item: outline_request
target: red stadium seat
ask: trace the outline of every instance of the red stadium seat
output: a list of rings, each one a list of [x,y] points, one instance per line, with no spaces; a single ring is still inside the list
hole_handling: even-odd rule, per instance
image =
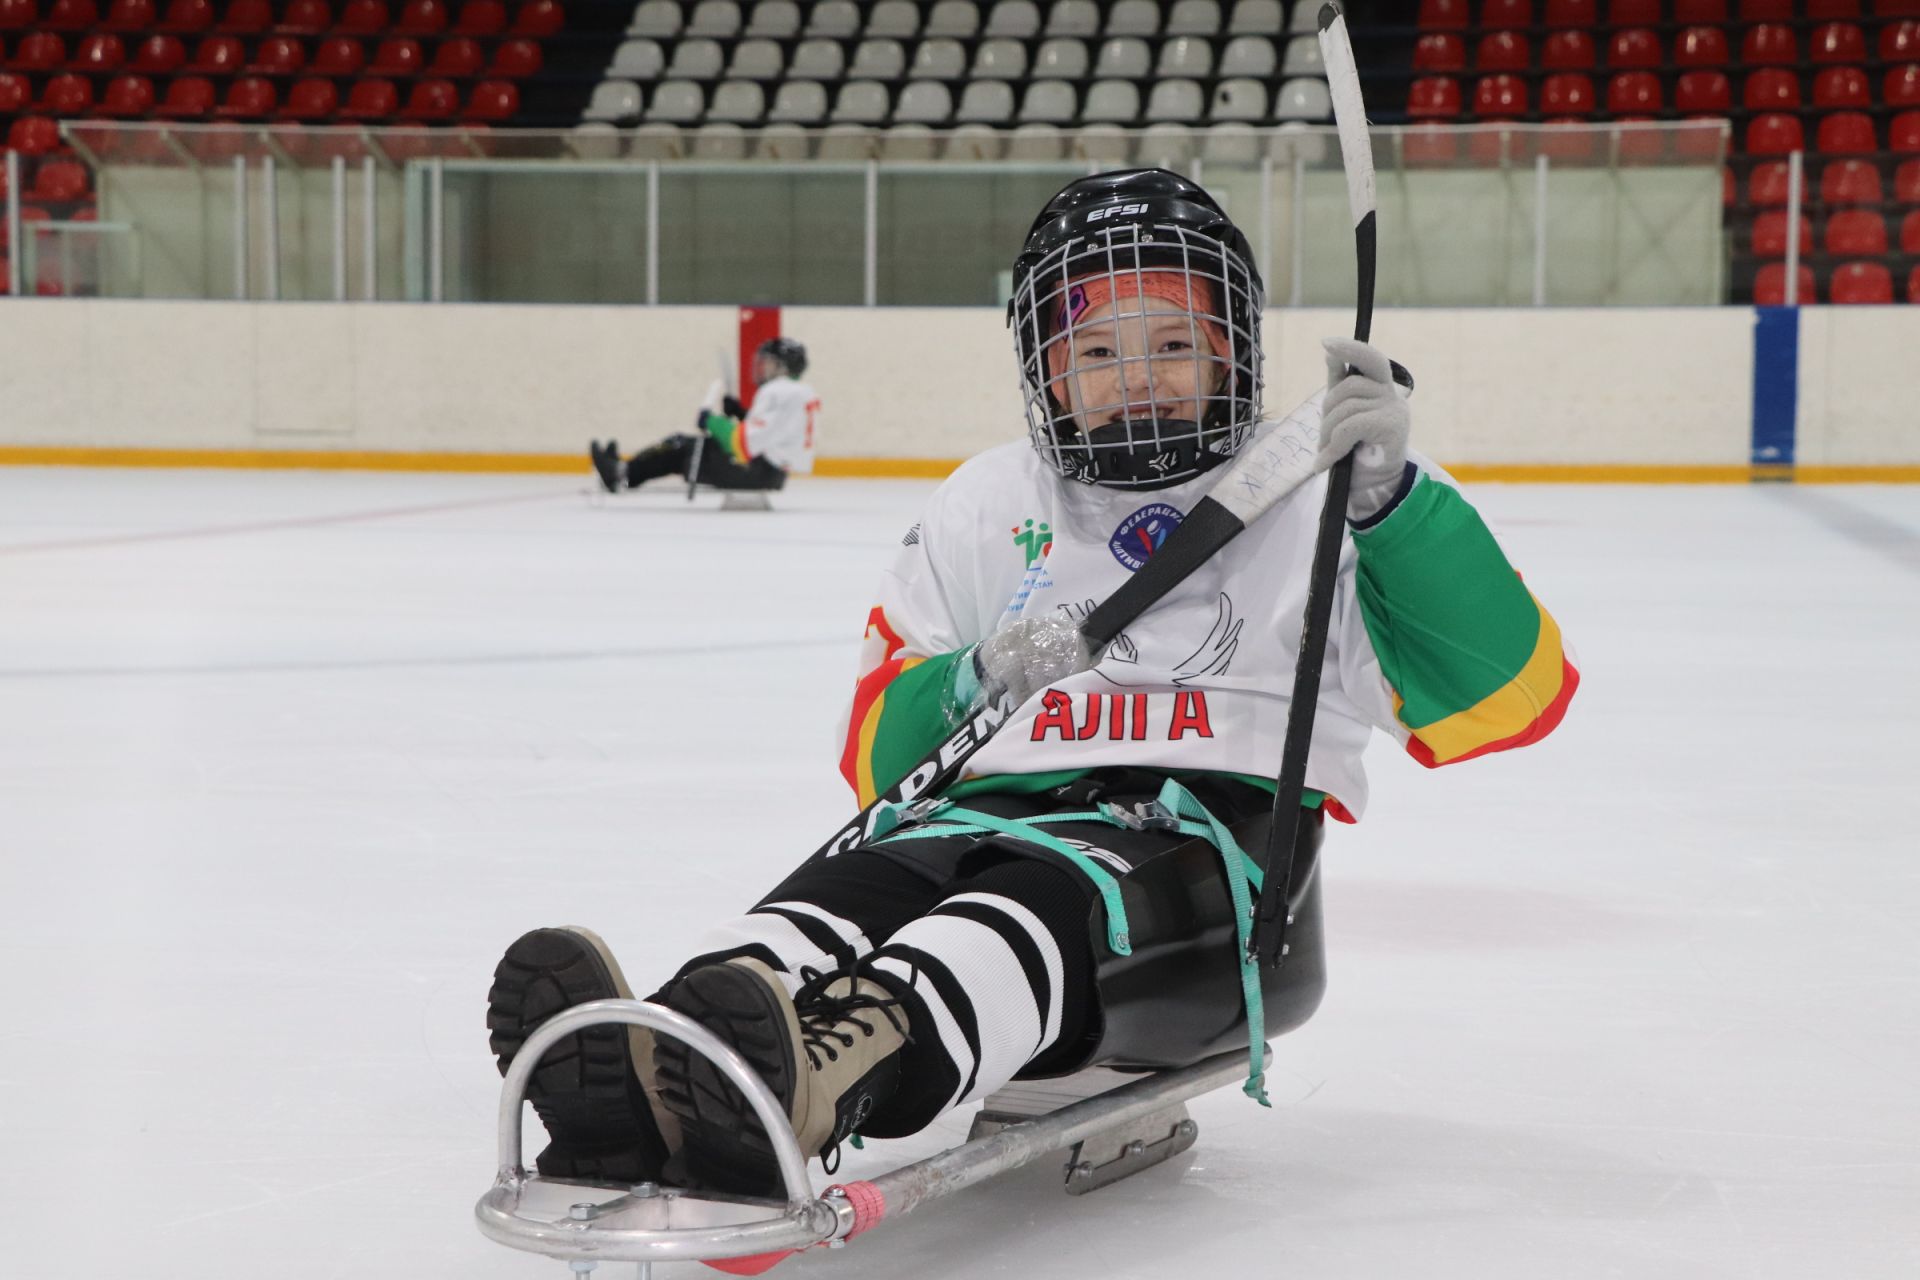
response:
[[[1525,72],[1530,67],[1531,51],[1526,35],[1510,31],[1496,31],[1483,36],[1477,47],[1476,66],[1481,71],[1510,71]]]
[[[340,114],[344,119],[359,120],[379,120],[391,117],[399,110],[398,90],[390,81],[377,78],[367,78],[355,82],[350,91],[346,106]]]
[[[1464,29],[1470,25],[1470,16],[1466,0],[1421,0],[1418,11],[1418,26],[1423,30],[1442,29]]]
[[[1746,136],[1746,151],[1753,155],[1781,155],[1804,149],[1804,134],[1800,121],[1794,116],[1781,113],[1767,113],[1755,116],[1748,122]]]
[[[1458,81],[1445,77],[1424,77],[1414,81],[1410,87],[1407,111],[1412,120],[1450,120],[1459,116],[1462,108],[1461,95]]]
[[[92,74],[110,73],[119,69],[124,63],[126,58],[124,44],[118,35],[107,33],[95,33],[85,37],[80,41],[70,66],[72,70]]]
[[[71,203],[85,198],[90,192],[89,174],[84,165],[72,160],[51,160],[40,165],[35,175],[31,198],[51,203]]]
[[[448,78],[467,78],[479,75],[485,67],[485,56],[477,41],[466,37],[455,37],[441,42],[436,49],[428,74]]]
[[[52,76],[43,88],[39,102],[39,109],[61,116],[82,115],[94,105],[94,95],[91,81],[84,76],[69,73]]]
[[[1772,209],[1757,215],[1753,223],[1751,249],[1758,258],[1783,258],[1787,251],[1787,239],[1792,222],[1784,210]],[[1798,252],[1803,258],[1813,252],[1813,230],[1810,218],[1803,214],[1798,219],[1800,234]]]
[[[186,55],[184,46],[176,36],[156,33],[143,41],[136,50],[131,65],[132,71],[150,75],[170,75],[184,63]]]
[[[1877,205],[1882,201],[1883,195],[1880,176],[1877,167],[1869,162],[1858,160],[1842,160],[1827,163],[1821,175],[1821,201],[1829,206],[1852,205]]]
[[[62,37],[50,32],[36,31],[19,38],[11,64],[12,69],[28,72],[49,72],[66,62],[66,47]]]
[[[1661,85],[1657,76],[1650,72],[1636,71],[1616,75],[1608,82],[1606,114],[1618,118],[1648,118],[1663,109]]]
[[[334,36],[321,41],[309,70],[316,74],[340,77],[357,76],[365,66],[365,52],[360,42],[349,37]]]
[[[1584,119],[1592,116],[1596,103],[1594,87],[1590,78],[1581,73],[1562,72],[1547,76],[1543,82],[1540,103],[1541,114],[1550,119]]]
[[[1617,28],[1628,27],[1650,27],[1658,25],[1662,21],[1660,0],[1610,0],[1607,13],[1607,25]]]
[[[1597,25],[1598,15],[1596,0],[1545,0],[1544,25],[1552,29],[1575,28],[1591,28]]]
[[[1865,72],[1855,66],[1828,67],[1816,74],[1813,86],[1813,102],[1816,108],[1826,109],[1841,108],[1865,108],[1871,105],[1870,83]]]
[[[1856,20],[1862,16],[1862,8],[1860,0],[1807,0],[1806,17],[1815,22]]]
[[[211,0],[170,0],[164,21],[160,24],[160,31],[182,34],[192,34],[207,30],[214,22],[215,12]]]
[[[519,90],[512,82],[501,80],[483,80],[476,85],[468,101],[465,114],[468,120],[496,123],[510,119],[519,109]]]
[[[1842,265],[1835,270],[1829,282],[1829,301],[1836,305],[1888,305],[1894,302],[1891,272],[1884,264],[1876,262],[1849,262]]]
[[[1798,76],[1794,72],[1779,68],[1763,68],[1750,73],[1743,87],[1742,101],[1744,108],[1750,111],[1791,110],[1801,105],[1801,94]]]
[[[1920,111],[1907,111],[1895,116],[1890,126],[1888,148],[1897,153],[1920,153]]]
[[[1662,58],[1659,41],[1653,30],[1642,28],[1632,28],[1615,32],[1609,43],[1608,67],[1615,70],[1659,68]]]
[[[211,81],[200,76],[184,75],[175,78],[168,83],[165,98],[155,111],[156,115],[168,118],[191,119],[205,116],[213,110],[216,100],[215,90]]]
[[[294,75],[304,67],[306,55],[304,44],[300,40],[286,36],[275,36],[262,41],[256,51],[254,59],[247,69],[251,73],[267,75]]]
[[[1906,214],[1902,222],[1899,241],[1902,254],[1920,254],[1920,209]]]
[[[1912,205],[1920,205],[1920,160],[1908,160],[1899,164],[1895,171],[1893,187],[1895,200],[1901,204]]]
[[[1920,62],[1889,68],[1884,79],[1882,100],[1886,105],[1899,107],[1920,106]]]
[[[390,24],[389,10],[383,0],[348,0],[341,13],[339,23],[336,29],[338,33],[360,36],[372,36],[384,31]]]
[[[117,77],[108,84],[99,110],[103,116],[125,118],[140,118],[150,113],[154,108],[156,97],[152,81],[145,76],[128,74]]]
[[[402,35],[424,36],[438,35],[448,24],[448,14],[444,0],[408,0],[394,29]]]
[[[276,29],[289,34],[308,36],[320,35],[332,25],[333,16],[327,0],[289,0]]]
[[[22,30],[32,28],[38,21],[37,0],[0,0],[0,30]]]
[[[1815,145],[1820,152],[1831,154],[1850,154],[1871,153],[1877,149],[1877,141],[1871,117],[1863,113],[1842,111],[1830,114],[1819,121]]]
[[[1920,21],[1907,20],[1888,24],[1881,30],[1878,41],[1878,51],[1882,62],[1893,63],[1912,61],[1920,61]]]
[[[1596,55],[1591,37],[1584,31],[1567,30],[1551,32],[1543,42],[1541,64],[1545,70],[1590,71],[1596,64]]]
[[[1920,0],[1874,0],[1874,13],[1880,17],[1920,16]]]
[[[1726,115],[1731,109],[1731,89],[1727,76],[1721,72],[1712,70],[1691,70],[1681,74],[1676,84],[1674,107],[1684,115]]]
[[[1519,77],[1507,73],[1482,77],[1476,84],[1474,92],[1474,115],[1481,120],[1510,120],[1526,114],[1528,107],[1527,83]]]
[[[1867,46],[1862,28],[1852,23],[1834,22],[1815,28],[1811,43],[1811,57],[1816,64],[1850,64],[1864,62],[1867,58]]]
[[[502,42],[496,50],[489,72],[492,77],[508,79],[523,79],[539,73],[543,60],[540,44],[522,37]]]
[[[377,46],[369,69],[370,73],[386,76],[412,76],[420,73],[425,65],[419,41],[404,37],[388,37]]]
[[[50,31],[82,31],[97,25],[99,18],[95,0],[53,0],[40,25]]]
[[[1532,23],[1532,0],[1483,0],[1479,25],[1481,29],[1490,31],[1520,29],[1528,28]]]
[[[411,89],[407,103],[400,114],[401,119],[424,122],[437,122],[451,119],[459,110],[459,93],[451,82],[435,78],[426,78],[416,82]]]
[[[1726,0],[1674,0],[1673,22],[1684,26],[1725,24],[1729,14]]]
[[[1756,276],[1753,301],[1759,306],[1780,306],[1786,303],[1785,289],[1786,279],[1784,264],[1773,262],[1761,266]],[[1814,304],[1817,300],[1814,276],[1810,267],[1801,264],[1796,273],[1798,283],[1797,304]]]
[[[244,47],[237,37],[216,35],[202,38],[192,58],[183,68],[186,72],[220,75],[237,73],[244,64]]]
[[[1833,214],[1827,221],[1823,242],[1825,252],[1831,255],[1860,257],[1881,256],[1888,252],[1888,238],[1885,222],[1879,214],[1862,210],[1849,210]]]
[[[340,105],[338,92],[332,81],[324,78],[312,77],[296,81],[291,88],[285,105],[279,113],[281,117],[298,121],[321,121],[336,114]]]
[[[30,104],[32,97],[31,82],[24,76],[13,73],[0,73],[0,115],[14,115],[26,109]],[[4,190],[4,168],[0,168],[0,190]]]
[[[451,33],[477,37],[490,37],[498,35],[505,29],[507,22],[506,7],[502,0],[469,0],[460,8]]]
[[[517,11],[511,30],[513,34],[535,38],[545,38],[558,32],[565,26],[565,12],[560,0],[526,0]]]
[[[1682,30],[1676,38],[1674,46],[1674,62],[1683,67],[1703,67],[1718,68],[1726,65],[1730,59],[1729,47],[1724,33],[1716,27],[1694,26]]]
[[[272,23],[272,12],[267,0],[229,0],[217,29],[228,33],[248,35],[263,33]]]
[[[1741,60],[1750,65],[1760,66],[1767,65],[1792,66],[1800,60],[1797,41],[1791,28],[1783,25],[1763,23],[1749,28],[1743,37],[1741,51]]]
[[[1795,17],[1793,0],[1739,0],[1739,18],[1743,23],[1766,22],[1791,22]]]
[[[6,146],[25,155],[43,155],[58,150],[61,144],[58,125],[53,119],[40,116],[22,116],[15,119],[9,130]]]
[[[1413,58],[1413,69],[1419,73],[1433,73],[1440,72],[1457,73],[1466,70],[1466,52],[1464,42],[1460,36],[1450,33],[1427,33],[1416,41]]]
[[[143,31],[156,25],[157,17],[153,0],[113,0],[102,26],[107,30],[122,32]]]
[[[242,76],[235,79],[229,87],[224,101],[215,114],[223,118],[258,119],[271,115],[278,104],[278,94],[272,83],[263,77],[253,76]]]

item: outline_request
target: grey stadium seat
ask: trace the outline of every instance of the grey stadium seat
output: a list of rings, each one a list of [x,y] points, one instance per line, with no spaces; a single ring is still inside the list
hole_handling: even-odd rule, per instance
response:
[[[787,74],[799,79],[838,80],[844,72],[844,52],[837,41],[816,38],[802,41],[796,48]]]
[[[861,124],[843,123],[829,126],[820,139],[815,158],[822,161],[841,162],[862,162],[874,157],[874,136],[872,130]]]
[[[759,122],[765,112],[765,97],[761,86],[757,82],[729,80],[720,84],[716,89],[706,115],[708,121],[750,124]]]
[[[1026,40],[1038,36],[1041,24],[1038,6],[1031,0],[997,0],[988,15],[983,34],[989,37],[1002,37]]]
[[[1083,127],[1072,138],[1072,152],[1076,157],[1104,166],[1119,166],[1128,162],[1132,148],[1127,132],[1115,125],[1097,124]]]
[[[678,35],[681,27],[681,13],[679,5],[671,0],[643,0],[635,9],[627,30],[629,34],[635,35],[671,38]]]
[[[1190,164],[1196,148],[1193,132],[1188,125],[1179,123],[1156,123],[1147,127],[1140,136],[1135,155],[1136,164],[1179,170]]]
[[[641,124],[629,134],[626,154],[632,159],[651,160],[679,159],[686,155],[682,132],[678,126],[664,123]]]
[[[910,0],[881,0],[871,8],[863,34],[866,38],[884,38],[911,39],[919,33],[920,13],[917,5]]]
[[[1302,78],[1289,80],[1282,84],[1276,97],[1274,116],[1278,120],[1318,121],[1328,119],[1332,111],[1330,95],[1327,84],[1324,80]]]
[[[1214,35],[1221,30],[1222,25],[1220,8],[1216,0],[1176,0],[1169,14],[1165,34],[1170,36],[1185,35]]]
[[[844,39],[853,37],[860,28],[860,16],[856,5],[850,0],[820,0],[812,8],[806,31],[808,36]]]
[[[1165,41],[1161,46],[1155,73],[1156,77],[1174,77],[1205,78],[1212,74],[1213,54],[1211,45],[1207,40],[1193,36],[1180,36]]]
[[[1151,56],[1145,40],[1133,37],[1108,38],[1100,47],[1094,71],[1094,76],[1133,79],[1147,78],[1151,68]]]
[[[1005,157],[1007,161],[1040,162],[1058,161],[1062,156],[1064,143],[1060,129],[1055,124],[1035,122],[1019,125],[1009,137]]]
[[[1204,113],[1205,97],[1197,81],[1183,79],[1158,80],[1152,87],[1146,107],[1146,119],[1153,122],[1192,122],[1200,120]]]
[[[570,131],[568,141],[569,150],[578,157],[587,160],[603,160],[617,158],[622,149],[619,130],[612,124],[604,121],[593,121],[575,125]]]
[[[1236,0],[1229,20],[1228,31],[1233,34],[1257,34],[1264,35],[1278,31],[1282,28],[1284,20],[1284,10],[1281,0]]]
[[[1151,0],[1116,0],[1108,12],[1105,33],[1110,36],[1153,36],[1159,33],[1159,7]]]
[[[808,80],[786,80],[778,86],[768,116],[769,121],[808,125],[819,123],[827,114],[827,98],[825,89],[820,83]]]
[[[1282,68],[1282,75],[1324,76],[1325,70],[1322,52],[1317,36],[1303,36],[1291,38],[1287,45]]]
[[[1050,37],[1068,37],[1089,38],[1099,34],[1099,10],[1093,0],[1055,0],[1048,14],[1045,34]]]
[[[1288,24],[1288,31],[1292,33],[1302,33],[1313,34],[1317,32],[1317,14],[1319,5],[1310,0],[1296,0]]]
[[[881,134],[879,140],[879,158],[888,161],[931,161],[936,156],[936,140],[933,130],[924,124],[914,123],[895,124]]]
[[[718,78],[725,62],[720,45],[711,38],[682,39],[675,47],[665,76],[676,79],[707,80]]]
[[[903,88],[892,115],[896,122],[927,125],[944,124],[954,112],[951,94],[946,84],[936,81],[912,81]]]
[[[1018,80],[1025,77],[1027,71],[1026,48],[1022,42],[1008,38],[991,38],[982,42],[977,51],[971,74],[974,79]]]
[[[906,61],[903,47],[898,41],[889,39],[868,39],[861,42],[856,48],[852,63],[847,73],[849,78],[858,78],[888,80],[896,79],[904,74]]]
[[[1082,111],[1082,121],[1088,123],[1131,124],[1140,114],[1139,92],[1131,82],[1117,80],[1099,80],[1090,85]]]
[[[1000,158],[1002,145],[999,133],[984,124],[961,124],[949,132],[940,159],[951,161],[994,161]]]
[[[1325,162],[1329,154],[1328,139],[1319,133],[1309,132],[1310,126],[1304,122],[1295,121],[1282,124],[1270,131],[1271,139],[1268,152],[1277,163],[1291,164],[1297,159],[1308,165],[1318,165]]]
[[[1040,123],[1063,124],[1073,122],[1077,109],[1075,89],[1071,84],[1061,81],[1034,81],[1029,84],[1021,104],[1019,118],[1022,123]]]
[[[795,0],[759,0],[750,13],[745,35],[778,39],[790,38],[797,35],[800,29],[800,9]]]
[[[1088,58],[1085,43],[1078,39],[1068,38],[1052,38],[1043,42],[1035,58],[1032,73],[1035,78],[1077,80],[1087,78]]]
[[[740,41],[735,47],[727,72],[728,76],[736,79],[775,80],[780,78],[784,70],[781,46],[769,38],[748,38]]]
[[[937,0],[929,16],[926,27],[926,34],[964,38],[971,38],[978,32],[980,19],[978,9],[972,0]]]
[[[607,75],[639,81],[652,81],[662,77],[665,66],[665,55],[659,43],[651,39],[638,38],[624,40],[617,50]]]
[[[730,39],[739,34],[741,19],[739,5],[732,0],[701,0],[695,6],[684,32],[685,35],[724,39]]]
[[[913,78],[951,80],[961,79],[965,73],[965,51],[957,40],[942,37],[922,41],[916,50],[909,73]]]
[[[637,119],[642,113],[643,101],[640,85],[631,81],[620,79],[602,80],[594,89],[588,105],[581,116],[585,121],[623,122]]]
[[[705,124],[694,134],[691,151],[693,158],[704,160],[729,161],[745,160],[748,142],[739,123],[726,122]]]
[[[1238,77],[1270,78],[1276,71],[1277,61],[1272,42],[1263,35],[1239,35],[1230,40],[1223,52],[1218,73],[1223,77]]]
[[[875,124],[885,121],[889,112],[888,95],[885,86],[871,81],[851,80],[841,85],[830,118],[837,123]]]
[[[1234,121],[1257,122],[1267,117],[1268,99],[1265,85],[1258,80],[1249,78],[1236,78],[1219,81],[1213,92],[1210,116],[1214,121]]]
[[[1259,133],[1252,124],[1240,122],[1230,122],[1212,125],[1204,135],[1201,154],[1204,161],[1210,164],[1223,164],[1239,166],[1253,166],[1259,161]]]
[[[806,131],[798,125],[781,123],[767,125],[760,130],[754,152],[754,159],[773,161],[797,161],[809,158],[812,151],[811,141]]]
[[[698,122],[705,110],[704,95],[699,86],[688,81],[666,80],[656,87],[645,115],[648,121],[683,124]]]
[[[1009,122],[1014,114],[1014,95],[1011,86],[1003,82],[975,80],[965,85],[961,102],[955,118],[964,124],[997,124]]]

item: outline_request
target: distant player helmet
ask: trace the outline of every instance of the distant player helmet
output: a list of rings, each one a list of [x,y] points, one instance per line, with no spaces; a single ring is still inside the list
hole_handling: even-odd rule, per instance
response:
[[[1099,174],[1075,181],[1053,196],[1037,217],[1014,264],[1008,323],[1014,331],[1031,437],[1037,450],[1061,475],[1086,483],[1132,489],[1156,489],[1191,478],[1230,458],[1243,446],[1261,415],[1263,284],[1244,236],[1203,187],[1164,169],[1136,169]],[[1188,312],[1190,338],[1179,352],[1101,353],[1075,340],[1075,326],[1099,306],[1132,300],[1132,311]],[[1174,360],[1191,361],[1176,380],[1197,392],[1184,400],[1198,406],[1197,421],[1159,415]],[[1111,387],[1107,403],[1088,403],[1087,388]]]
[[[782,366],[787,375],[796,379],[803,375],[808,363],[806,349],[800,342],[788,337],[777,337],[761,343],[756,350],[756,356],[771,357]]]

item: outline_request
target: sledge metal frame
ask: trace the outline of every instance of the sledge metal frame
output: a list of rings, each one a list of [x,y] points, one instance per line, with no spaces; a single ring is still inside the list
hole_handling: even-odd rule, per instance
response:
[[[814,1193],[803,1154],[777,1098],[735,1051],[704,1027],[663,1006],[634,1000],[600,1000],[577,1005],[548,1020],[527,1039],[505,1075],[498,1114],[498,1169],[494,1185],[475,1206],[479,1230],[500,1244],[568,1262],[582,1277],[600,1262],[637,1262],[644,1278],[655,1261],[722,1259],[783,1253],[821,1244],[839,1248],[851,1237],[921,1206],[1065,1149],[1064,1181],[1068,1192],[1084,1194],[1190,1148],[1198,1132],[1182,1104],[1193,1097],[1242,1080],[1246,1055],[1228,1052],[1183,1068],[1133,1076],[1103,1069],[1060,1081],[1017,1083],[988,1100],[966,1143],[866,1181]],[[679,1039],[712,1062],[740,1089],[770,1136],[786,1194],[785,1201],[695,1193],[645,1182],[631,1187],[545,1178],[528,1171],[522,1161],[521,1112],[528,1081],[541,1058],[560,1038],[606,1023],[640,1027]]]

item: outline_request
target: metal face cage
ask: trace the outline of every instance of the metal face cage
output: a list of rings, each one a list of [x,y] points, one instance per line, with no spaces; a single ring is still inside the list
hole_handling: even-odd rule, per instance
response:
[[[1083,482],[1132,489],[1160,488],[1198,475],[1238,451],[1260,418],[1262,353],[1258,326],[1265,299],[1257,277],[1243,259],[1220,240],[1188,227],[1162,222],[1115,223],[1069,240],[1044,256],[1017,280],[1010,308],[1031,438],[1037,451],[1062,475]]]

